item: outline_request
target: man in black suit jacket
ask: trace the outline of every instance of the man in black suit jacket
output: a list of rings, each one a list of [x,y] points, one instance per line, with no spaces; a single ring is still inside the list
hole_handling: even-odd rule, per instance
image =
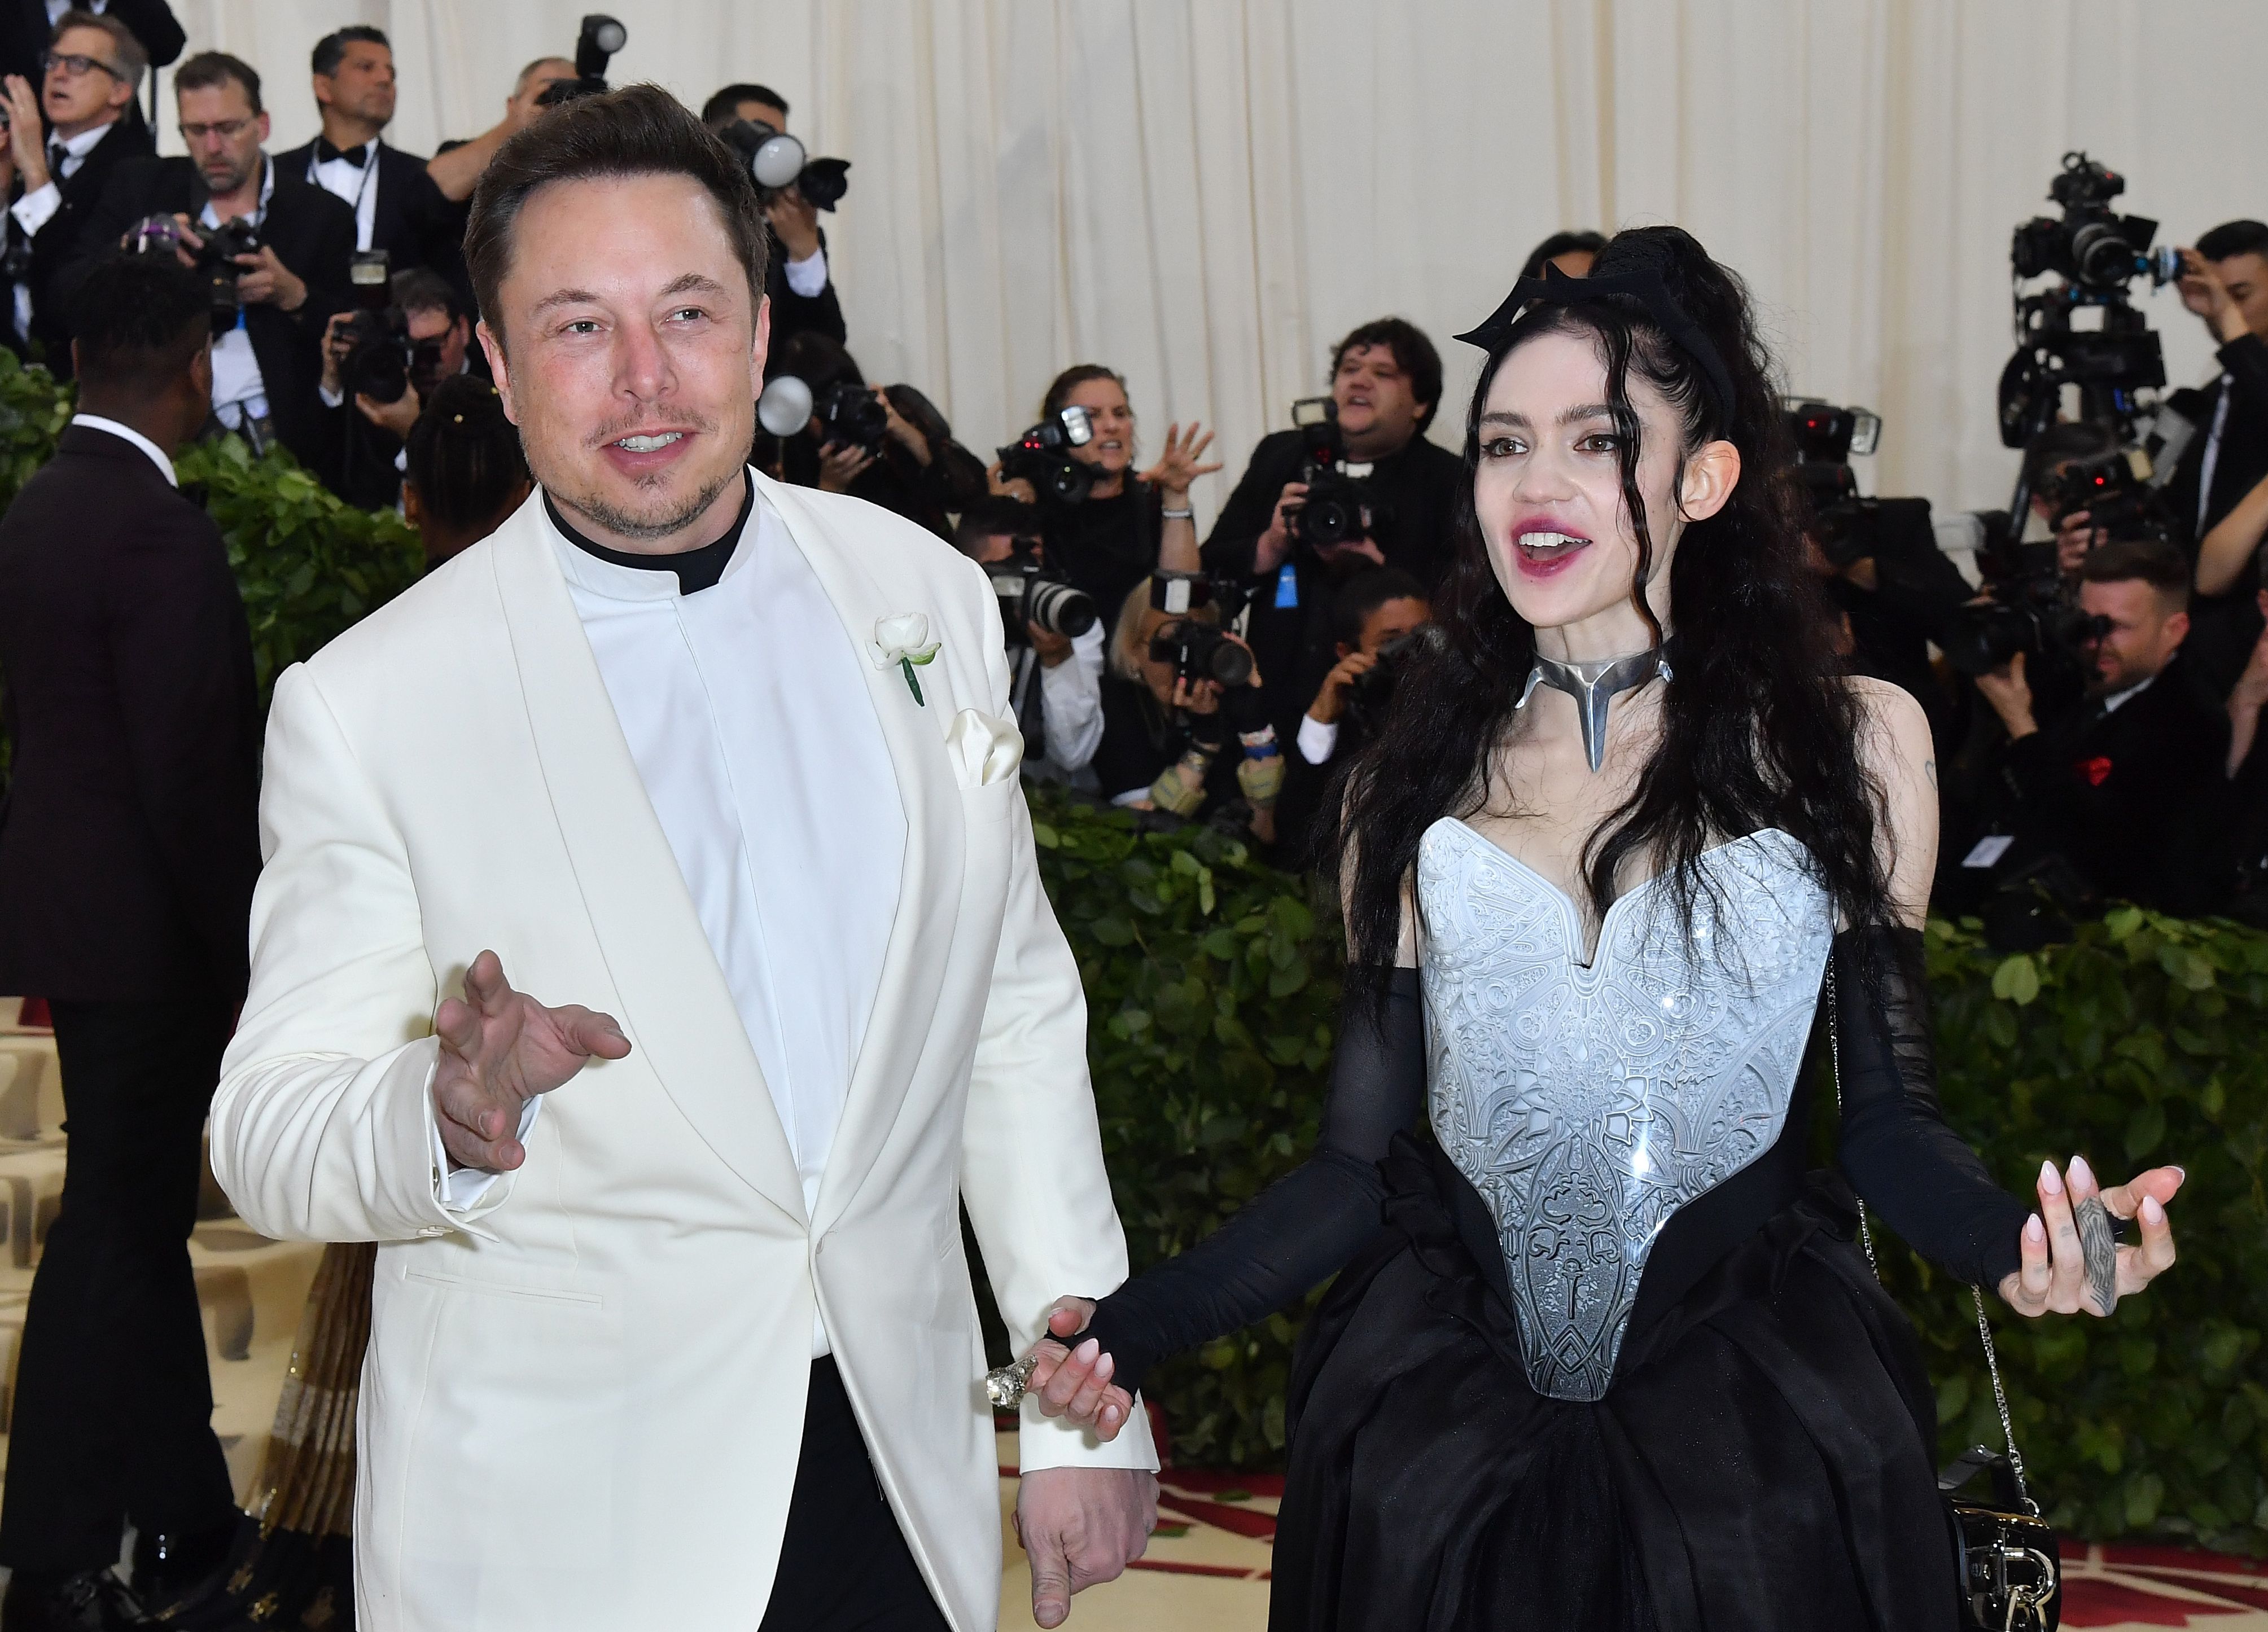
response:
[[[145,123],[132,116],[136,93],[149,61],[138,40],[118,18],[68,11],[51,36],[41,88],[35,96],[28,81],[11,75],[4,82],[10,121],[6,143],[0,145],[0,188],[12,191],[6,231],[6,267],[12,300],[8,343],[48,365],[59,379],[70,378],[69,338],[55,282],[81,228],[118,163],[155,151]]]
[[[247,974],[248,907],[256,874],[259,707],[246,617],[215,523],[175,489],[171,454],[209,413],[211,333],[203,281],[164,258],[118,257],[91,272],[74,304],[80,411],[0,522],[0,663],[15,743],[14,776],[0,814],[0,988],[49,998],[63,1074],[70,1146],[63,1197],[33,1283],[19,1359],[0,1532],[0,1561],[13,1570],[0,1621],[6,1632],[118,1626],[136,1611],[108,1572],[129,1520],[144,1538],[135,1591],[152,1613],[182,1602],[221,1574],[239,1524],[226,1462],[210,1423],[212,1401],[188,1240],[195,1222],[202,1123]]]
[[[385,144],[379,134],[394,115],[396,93],[394,60],[387,36],[379,28],[358,25],[340,29],[318,42],[313,53],[313,88],[320,112],[321,135],[306,144],[273,155],[277,170],[330,191],[357,213],[357,249],[386,251],[389,273],[428,266],[457,282],[462,261],[457,215],[425,172],[428,160]]]
[[[845,322],[831,276],[824,233],[818,224],[818,210],[792,185],[772,195],[765,207],[768,218],[767,297],[771,311],[771,356],[778,358],[789,338],[806,331],[814,331],[841,344],[848,340]],[[786,134],[788,112],[786,99],[765,85],[747,84],[725,86],[704,103],[702,119],[714,131],[742,120],[762,124],[780,134]]]
[[[0,75],[14,74],[36,83],[51,33],[70,7],[62,0],[0,0]],[[103,0],[101,13],[114,18],[132,32],[151,63],[163,67],[176,62],[185,47],[186,36],[166,0]],[[134,121],[146,126],[136,113]]]
[[[341,200],[287,173],[261,152],[269,121],[261,106],[258,73],[235,57],[208,51],[185,61],[173,77],[177,107],[193,157],[134,159],[119,165],[80,234],[73,259],[59,280],[68,292],[96,261],[114,253],[135,223],[152,214],[179,217],[192,246],[223,222],[243,217],[256,223],[261,248],[239,259],[235,290],[241,302],[237,324],[215,336],[213,412],[223,426],[281,440],[304,462],[313,463],[320,452],[320,342],[330,315],[350,305],[349,264],[355,241],[355,215]]]
[[[2058,717],[2036,720],[2021,656],[1976,682],[2009,733],[1999,763],[1999,805],[1977,843],[1947,860],[1959,864],[1956,887],[1970,892],[2028,871],[2045,856],[2059,856],[2100,894],[2173,913],[2195,915],[2215,909],[2229,793],[2226,771],[2229,724],[2187,668],[2189,567],[2178,545],[2153,541],[2108,543],[2089,555],[2080,570],[2080,609],[2105,626],[2086,650],[2093,671],[2087,695]]]

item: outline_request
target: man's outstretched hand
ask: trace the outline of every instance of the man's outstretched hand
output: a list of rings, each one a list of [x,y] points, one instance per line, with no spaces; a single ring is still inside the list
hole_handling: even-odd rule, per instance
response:
[[[1027,1555],[1031,1574],[1034,1618],[1042,1628],[1060,1627],[1070,1614],[1071,1594],[1118,1577],[1129,1563],[1143,1555],[1157,1523],[1157,1484],[1155,1475],[1142,1470],[1058,1467],[1024,1474],[1020,1481],[1016,1520],[1019,1537]]]
[[[630,1054],[631,1046],[614,1018],[576,1004],[549,1009],[510,986],[496,953],[484,950],[475,959],[464,979],[465,1000],[446,999],[439,1005],[434,1028],[441,1048],[432,1090],[442,1142],[454,1166],[506,1173],[521,1165],[526,1153],[516,1136],[525,1103],[566,1083],[593,1057],[619,1059]]]

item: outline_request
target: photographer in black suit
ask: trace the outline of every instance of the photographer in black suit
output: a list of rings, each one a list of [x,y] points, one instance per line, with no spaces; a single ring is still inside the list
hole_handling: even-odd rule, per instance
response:
[[[0,75],[14,75],[36,82],[54,30],[71,6],[67,0],[0,0]],[[148,62],[163,68],[177,61],[185,47],[187,37],[166,0],[106,0],[97,10],[131,31]],[[129,113],[129,122],[148,129],[136,109]]]
[[[1450,563],[1453,511],[1464,474],[1458,456],[1429,442],[1423,434],[1439,406],[1443,376],[1439,355],[1425,335],[1405,320],[1385,319],[1360,326],[1333,348],[1330,393],[1344,450],[1344,473],[1365,480],[1377,500],[1365,535],[1323,548],[1300,543],[1297,519],[1306,496],[1303,433],[1287,430],[1263,438],[1202,548],[1204,569],[1218,578],[1243,584],[1253,596],[1247,636],[1262,668],[1269,676],[1278,739],[1292,741],[1301,710],[1334,662],[1329,605],[1336,587],[1358,572],[1384,565],[1407,571],[1432,593]]]
[[[390,282],[390,303],[403,312],[410,349],[405,389],[393,402],[380,402],[362,389],[363,382],[349,377],[355,367],[351,313],[335,314],[325,334],[319,395],[320,401],[319,452],[312,466],[327,487],[348,503],[366,509],[390,508],[399,498],[406,442],[432,391],[445,380],[469,371],[486,376],[486,359],[471,342],[471,320],[452,283],[431,268],[397,273]]]
[[[16,746],[13,782],[0,815],[0,988],[48,996],[53,1011],[70,1133],[65,1188],[34,1279],[19,1358],[0,1526],[0,1562],[13,1570],[0,1621],[6,1632],[125,1626],[136,1609],[110,1572],[129,1521],[140,1534],[134,1593],[152,1614],[180,1607],[220,1575],[238,1525],[228,1467],[210,1422],[213,1404],[188,1242],[196,1215],[202,1123],[247,974],[249,900],[260,864],[256,819],[261,720],[246,616],[215,523],[176,490],[171,456],[209,414],[211,334],[204,282],[161,257],[114,258],[87,276],[71,308],[79,377],[78,413],[0,522],[0,659]]]
[[[149,57],[132,32],[114,16],[67,11],[50,35],[39,93],[21,77],[4,80],[9,123],[7,140],[0,148],[0,188],[12,192],[6,230],[6,262],[11,290],[13,344],[62,379],[70,378],[69,336],[55,283],[83,224],[118,164],[155,151],[145,122],[130,116]],[[42,115],[48,129],[42,142]]]
[[[1977,688],[2000,717],[2008,739],[1998,762],[1999,798],[1977,844],[1949,861],[1960,864],[1955,894],[2022,877],[2048,857],[2059,857],[2095,893],[2180,915],[2214,910],[2228,807],[2228,717],[2206,699],[2187,665],[2189,565],[2178,545],[2154,540],[2105,544],[2087,555],[2080,570],[2079,610],[2095,621],[2080,650],[2092,672],[2083,698],[2037,718],[2024,654],[1976,680]]]
[[[813,330],[840,344],[848,340],[844,320],[831,278],[824,233],[818,224],[819,211],[791,185],[772,196],[766,207],[770,239],[766,291],[771,308],[771,343],[775,358],[789,338]],[[740,84],[720,88],[702,107],[702,121],[715,132],[742,120],[765,124],[779,134],[787,134],[788,103],[779,93],[762,85]]]
[[[172,216],[180,230],[185,263],[224,223],[241,220],[258,232],[259,249],[235,258],[235,323],[215,336],[212,428],[242,431],[258,447],[278,439],[306,464],[320,457],[320,342],[330,316],[350,305],[349,264],[357,235],[354,214],[344,202],[272,164],[261,151],[269,128],[256,71],[233,56],[210,51],[185,61],[173,78],[181,129],[193,157],[135,159],[119,166],[81,233],[73,262],[63,275],[67,290],[96,261],[118,252],[136,224],[151,216]]]
[[[387,35],[377,27],[357,25],[339,29],[317,42],[312,57],[312,85],[322,122],[320,135],[312,142],[272,156],[278,170],[329,191],[356,212],[357,251],[385,251],[390,274],[427,266],[461,281],[461,250],[450,233],[459,217],[427,173],[428,159],[397,150],[380,138],[395,111],[396,85],[394,59]]]
[[[1278,811],[1279,858],[1296,868],[1325,859],[1310,853],[1314,826],[1336,771],[1362,751],[1382,717],[1402,658],[1433,618],[1427,589],[1407,573],[1388,567],[1359,573],[1338,589],[1330,609],[1336,661],[1299,721]]]

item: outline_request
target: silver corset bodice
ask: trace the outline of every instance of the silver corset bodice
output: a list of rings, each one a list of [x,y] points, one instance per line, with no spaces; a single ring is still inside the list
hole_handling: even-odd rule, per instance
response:
[[[1833,935],[1834,911],[1796,839],[1775,828],[1709,850],[1690,945],[1667,891],[1652,881],[1616,900],[1604,918],[1593,962],[1582,965],[1582,925],[1575,906],[1552,884],[1459,820],[1444,818],[1424,834],[1416,872],[1425,940],[1421,968],[1428,1035],[1430,1117],[1438,1140],[1484,1199],[1498,1231],[1529,1383],[1542,1395],[1592,1401],[1606,1394],[1651,1248],[1670,1216],[1770,1150],[1785,1123]]]

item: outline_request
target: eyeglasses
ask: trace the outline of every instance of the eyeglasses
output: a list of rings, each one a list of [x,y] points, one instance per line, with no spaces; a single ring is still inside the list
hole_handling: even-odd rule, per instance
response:
[[[178,128],[185,139],[191,142],[200,141],[208,136],[217,136],[225,140],[234,140],[254,122],[252,119],[236,119],[206,123],[180,123]]]
[[[61,67],[70,77],[81,77],[98,70],[116,80],[124,77],[114,66],[99,59],[80,54],[60,54],[50,51],[43,55],[42,72],[51,72]]]

